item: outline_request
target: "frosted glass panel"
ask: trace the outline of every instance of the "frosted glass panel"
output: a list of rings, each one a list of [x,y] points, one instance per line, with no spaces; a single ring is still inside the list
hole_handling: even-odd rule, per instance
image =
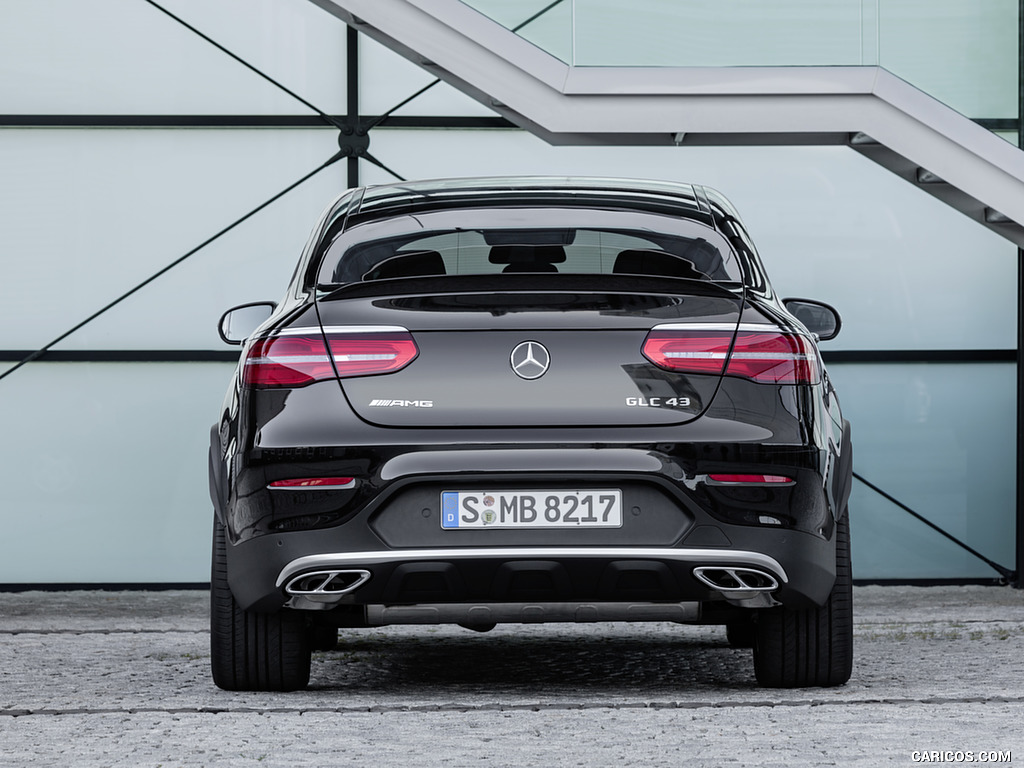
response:
[[[1016,378],[1013,364],[948,365],[944,364],[833,364],[828,367],[840,393],[845,415],[852,422],[856,471],[866,479],[994,561],[1012,569],[1014,562],[1016,451]],[[851,511],[855,575],[860,578],[958,578],[998,576],[992,569],[855,480]]]
[[[617,0],[567,0],[549,9],[517,33],[566,62],[580,66],[755,66],[778,65],[855,65],[876,63],[876,0],[842,0],[813,4],[797,0],[732,0],[727,3],[713,3],[702,0],[634,0],[627,5]],[[513,0],[464,0],[467,4],[511,30],[551,3],[524,3]]]
[[[575,3],[565,0],[556,5],[549,0],[531,0],[527,2],[520,0],[468,0],[467,4],[508,29],[517,31],[518,35],[565,62],[573,63],[573,18]],[[619,9],[614,9],[615,19],[619,17]],[[635,3],[629,7],[639,9]]]
[[[1018,88],[1018,0],[882,0],[880,7],[879,44],[881,65],[964,114],[974,118],[1017,118]]]
[[[0,197],[0,254],[0,306],[19,321],[0,330],[0,350],[40,347],[313,170],[338,151],[334,133],[324,130],[70,130],[5,130],[0,147]],[[214,328],[221,311],[237,303],[280,298],[318,214],[345,186],[345,163],[340,162],[285,196],[62,343],[58,349],[225,349]]]
[[[826,348],[834,350],[911,349],[1012,349],[1016,347],[1016,247],[867,160],[842,147],[796,148],[552,147],[526,133],[498,131],[391,131],[377,133],[373,152],[406,178],[501,174],[567,174],[638,177],[702,183],[719,189],[737,205],[758,245],[776,289],[784,296],[814,297],[834,304],[845,318],[842,334]],[[391,181],[387,174],[364,163],[363,179],[370,183]]]
[[[432,74],[365,36],[361,36],[359,43],[360,77],[360,113],[364,115],[379,115],[388,112],[436,79]],[[435,85],[392,114],[399,116],[496,116],[496,113],[444,82]],[[371,137],[375,142],[378,131]]]
[[[574,64],[584,66],[755,66],[778,65],[856,65],[875,62],[863,60],[862,0],[832,0],[826,3],[808,3],[801,0],[731,0],[726,3],[697,0],[634,0],[626,5],[616,0],[577,0],[573,1],[574,42]]]
[[[5,437],[0,448],[0,484],[4,489],[4,536],[0,538],[0,583],[208,582],[212,515],[206,473],[210,426],[214,423],[233,370],[232,364],[40,364],[29,365],[1,382],[0,417]]]
[[[147,3],[136,0],[30,0],[3,0],[0,4],[0,103],[5,114],[311,114],[307,108]],[[165,0],[164,7],[320,108],[332,113],[345,112],[345,24],[305,0]]]

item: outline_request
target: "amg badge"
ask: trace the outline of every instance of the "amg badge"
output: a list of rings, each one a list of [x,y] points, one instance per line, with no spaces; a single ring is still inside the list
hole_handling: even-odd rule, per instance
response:
[[[432,408],[434,404],[432,400],[408,400],[386,399],[374,399],[369,403],[369,407],[404,407],[427,408]]]

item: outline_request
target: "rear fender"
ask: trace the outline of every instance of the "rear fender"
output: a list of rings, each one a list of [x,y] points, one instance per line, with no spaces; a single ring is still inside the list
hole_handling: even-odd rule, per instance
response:
[[[843,419],[843,433],[841,443],[841,453],[838,461],[833,493],[835,505],[833,513],[838,521],[846,509],[852,489],[853,457],[851,434],[851,426],[848,420]]]
[[[211,429],[208,463],[209,493],[216,517],[223,525],[226,521],[226,506],[228,494],[226,481],[221,460],[223,453],[221,449],[219,431],[215,424]]]

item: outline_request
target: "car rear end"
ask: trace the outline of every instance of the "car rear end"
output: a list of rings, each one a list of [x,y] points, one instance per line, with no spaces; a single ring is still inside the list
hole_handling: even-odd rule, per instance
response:
[[[849,436],[810,332],[774,301],[754,255],[728,227],[729,212],[697,187],[669,222],[665,200],[612,202],[590,189],[569,202],[557,190],[505,196],[505,206],[419,199],[371,200],[345,210],[343,226],[327,224],[306,268],[316,300],[280,313],[246,344],[236,390],[215,442],[224,466],[215,497],[224,529],[226,578],[239,611],[302,616],[310,627],[450,622],[481,630],[508,621],[666,620],[744,625],[761,612],[817,610],[830,600],[837,584],[837,531],[849,490]]]

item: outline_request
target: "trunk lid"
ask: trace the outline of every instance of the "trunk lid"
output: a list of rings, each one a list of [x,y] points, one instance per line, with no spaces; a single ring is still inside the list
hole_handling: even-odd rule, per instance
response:
[[[460,427],[635,426],[677,424],[697,419],[710,403],[722,378],[715,374],[687,374],[661,369],[643,355],[644,340],[655,325],[699,325],[731,332],[739,322],[742,297],[713,286],[701,286],[684,295],[593,291],[457,291],[410,295],[371,296],[340,292],[317,300],[321,323],[327,335],[349,326],[403,328],[411,332],[419,351],[411,364],[394,373],[339,379],[352,409],[365,421],[385,427]]]

